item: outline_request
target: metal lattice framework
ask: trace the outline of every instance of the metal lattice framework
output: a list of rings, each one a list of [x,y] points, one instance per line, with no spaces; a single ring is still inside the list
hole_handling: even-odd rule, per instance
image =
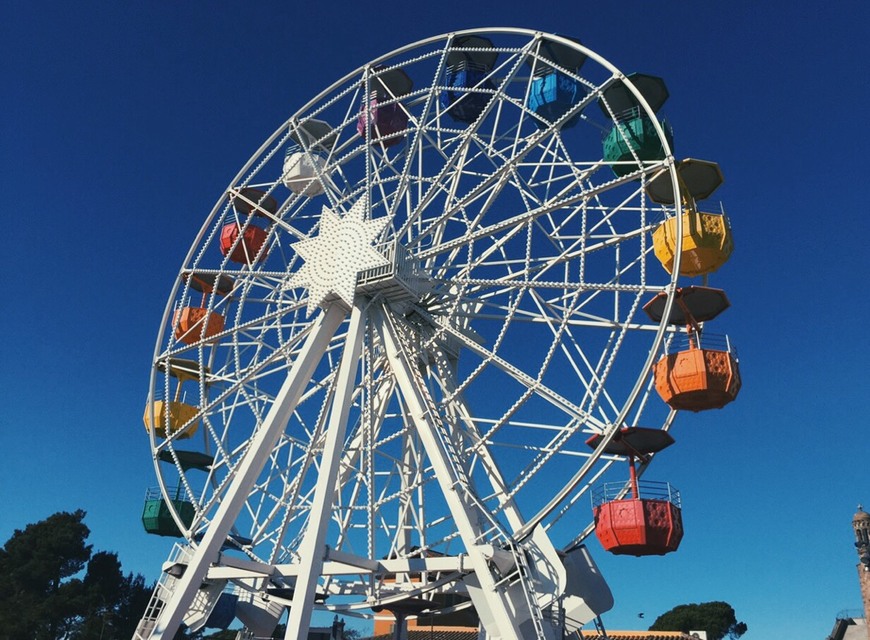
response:
[[[619,458],[589,449],[586,439],[631,424],[667,428],[674,415],[650,393],[650,369],[669,330],[641,313],[644,301],[676,285],[652,255],[650,231],[676,208],[651,204],[643,190],[652,177],[669,170],[675,194],[679,188],[666,135],[645,99],[612,64],[573,40],[519,29],[492,29],[433,38],[399,49],[345,76],[299,110],[255,152],[208,215],[181,269],[164,314],[149,391],[150,442],[165,502],[185,541],[140,627],[139,637],[171,637],[180,623],[196,624],[196,603],[232,586],[243,601],[273,616],[291,603],[287,637],[303,637],[315,608],[365,613],[375,606],[400,609],[402,602],[435,609],[446,593],[471,601],[491,635],[506,638],[553,637],[569,595],[555,549],[574,550],[591,531],[588,490]],[[651,121],[665,153],[662,159],[623,161],[617,170],[602,155],[602,137],[620,122],[602,92],[622,81]],[[575,94],[561,113],[534,109],[543,76],[552,75]],[[201,320],[183,333],[180,319],[193,308]]]

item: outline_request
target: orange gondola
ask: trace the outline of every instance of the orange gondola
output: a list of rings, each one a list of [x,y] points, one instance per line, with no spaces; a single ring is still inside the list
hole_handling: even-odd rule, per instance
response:
[[[208,342],[212,340],[223,331],[225,325],[223,316],[206,308],[207,296],[213,292],[223,296],[229,295],[234,285],[234,281],[229,276],[216,276],[212,274],[194,272],[183,274],[182,278],[187,282],[190,289],[203,294],[200,306],[183,306],[176,309],[172,320],[175,338],[185,344],[192,345],[201,341]]]
[[[668,323],[686,327],[686,344],[678,345],[677,349],[661,358],[654,367],[655,390],[672,409],[696,411],[721,408],[735,399],[741,387],[741,381],[736,353],[726,337],[704,333],[702,341],[701,323],[712,319],[730,306],[724,291],[707,287],[691,286],[676,290],[674,303],[671,308]],[[663,291],[645,305],[644,309],[653,321],[659,322],[663,319],[667,296]]]

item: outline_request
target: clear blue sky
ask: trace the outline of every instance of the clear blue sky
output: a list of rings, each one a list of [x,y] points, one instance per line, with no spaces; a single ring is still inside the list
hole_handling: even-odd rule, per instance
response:
[[[519,26],[573,35],[624,70],[664,76],[672,96],[665,110],[675,129],[677,155],[719,161],[727,181],[720,191],[735,230],[736,253],[714,280],[727,291],[733,307],[718,322],[740,349],[744,388],[737,402],[719,412],[679,416],[676,445],[658,460],[649,477],[669,480],[682,490],[686,536],[679,552],[659,559],[608,558],[594,542],[592,550],[616,596],[616,609],[604,619],[610,629],[643,628],[676,604],[726,599],[750,627],[746,639],[822,640],[839,610],[860,606],[850,522],[858,502],[870,503],[867,401],[870,396],[868,320],[868,143],[870,103],[870,5],[864,0],[832,2],[604,2],[496,3],[196,2],[50,2],[5,0],[0,21],[0,192],[2,196],[4,292],[0,324],[0,451],[0,537],[58,510],[85,509],[95,548],[117,551],[125,569],[155,579],[172,542],[145,535],[140,524],[143,490],[155,482],[141,419],[157,325],[182,260],[205,216],[237,170],[276,127],[314,94],[354,68],[403,44],[457,28]]]

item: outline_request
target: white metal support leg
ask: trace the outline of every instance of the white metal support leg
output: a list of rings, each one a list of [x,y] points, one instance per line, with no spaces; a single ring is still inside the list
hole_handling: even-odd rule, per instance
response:
[[[294,640],[307,638],[318,580],[322,571],[325,552],[325,539],[333,504],[348,419],[363,340],[365,325],[365,312],[358,298],[351,312],[350,325],[336,380],[336,389],[330,414],[314,498],[304,537],[298,550],[301,562],[284,640]]]
[[[413,362],[402,348],[398,330],[383,309],[372,310],[372,319],[378,328],[386,350],[389,362],[413,422],[431,462],[440,487],[464,544],[480,588],[473,597],[475,608],[496,627],[486,629],[490,636],[504,640],[524,640],[507,599],[497,587],[486,556],[480,544],[481,531],[476,507],[467,503],[461,493],[461,480],[448,460],[449,456],[436,432],[437,426],[434,422],[437,418],[431,409],[431,401]]]
[[[222,546],[252,487],[287,423],[330,341],[346,316],[345,310],[340,305],[332,305],[316,319],[312,329],[285,380],[260,428],[253,436],[250,447],[240,462],[233,479],[201,542],[197,546],[192,559],[176,585],[172,595],[158,619],[151,637],[155,640],[172,640],[212,562],[217,560]]]

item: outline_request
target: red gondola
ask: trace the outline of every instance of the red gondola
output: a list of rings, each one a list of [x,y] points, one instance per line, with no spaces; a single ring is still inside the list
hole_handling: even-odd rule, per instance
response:
[[[236,221],[227,224],[222,228],[220,236],[220,249],[222,254],[229,257],[231,261],[242,264],[250,264],[264,261],[267,256],[267,251],[263,249],[268,233],[266,229],[261,228],[250,221],[243,223]],[[278,204],[275,198],[258,189],[252,188],[244,188],[232,196],[233,207],[238,214],[246,216],[253,216],[269,218],[276,215]]]
[[[604,448],[606,453],[628,456],[630,476],[628,484],[623,482],[607,483],[593,490],[593,510],[596,535],[605,550],[617,555],[663,555],[677,549],[683,536],[683,531],[679,492],[666,482],[638,481],[635,464],[636,460],[647,461],[649,456],[673,444],[674,440],[666,431],[637,427],[622,428]],[[604,438],[600,434],[586,441],[591,447],[597,448]]]

